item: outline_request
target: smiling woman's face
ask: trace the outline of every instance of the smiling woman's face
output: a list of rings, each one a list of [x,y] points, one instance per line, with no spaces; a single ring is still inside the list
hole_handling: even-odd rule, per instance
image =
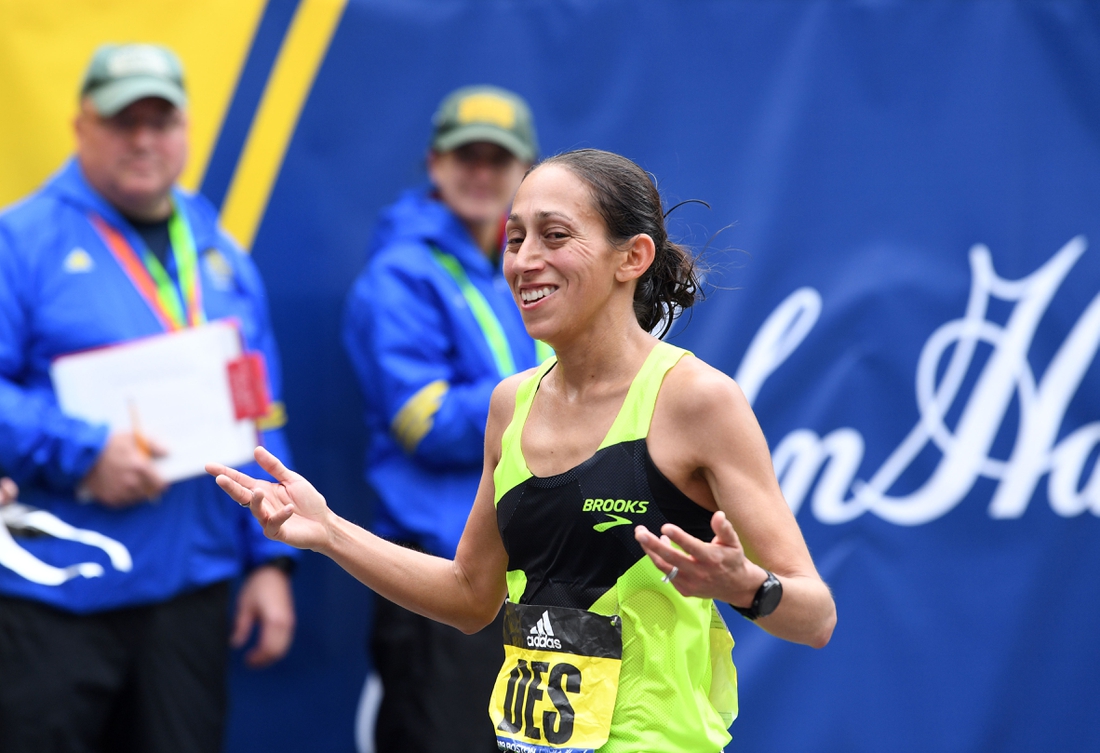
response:
[[[588,326],[595,316],[604,310],[620,284],[616,277],[621,255],[608,241],[606,225],[593,204],[589,186],[568,169],[551,164],[535,169],[522,183],[515,197],[506,227],[507,244],[503,263],[505,276],[531,336],[554,344],[562,335]]]

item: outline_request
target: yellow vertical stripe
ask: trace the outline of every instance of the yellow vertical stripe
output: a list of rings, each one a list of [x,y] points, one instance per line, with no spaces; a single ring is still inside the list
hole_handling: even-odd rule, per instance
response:
[[[266,0],[104,0],[86,1],[0,0],[0,207],[8,205],[39,186],[73,151],[72,120],[78,109],[78,91],[84,71],[95,48],[103,42],[155,42],[175,49],[184,64],[189,101],[191,155],[180,184],[191,189],[198,187],[228,109],[239,76],[265,8]]]
[[[306,99],[348,0],[301,0],[269,78],[222,208],[221,221],[226,230],[247,250],[251,247]]]

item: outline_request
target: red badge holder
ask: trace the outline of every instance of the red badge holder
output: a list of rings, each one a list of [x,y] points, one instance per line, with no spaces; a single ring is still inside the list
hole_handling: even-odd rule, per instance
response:
[[[259,352],[248,352],[229,362],[227,367],[231,396],[237,420],[253,419],[257,420],[267,415],[270,409],[271,400],[267,388],[266,368],[263,354]]]

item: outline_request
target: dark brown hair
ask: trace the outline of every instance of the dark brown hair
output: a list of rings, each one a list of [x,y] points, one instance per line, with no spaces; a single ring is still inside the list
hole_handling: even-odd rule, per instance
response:
[[[534,168],[545,165],[558,165],[568,170],[589,186],[595,207],[605,222],[608,241],[615,247],[620,247],[636,235],[646,234],[653,240],[656,250],[653,262],[638,281],[634,296],[634,311],[639,324],[646,330],[662,337],[669,331],[676,316],[694,304],[700,294],[700,283],[694,258],[688,249],[669,240],[660,196],[652,177],[631,160],[610,152],[593,149],[582,149],[563,153],[547,158]],[[654,331],[660,325],[661,331]]]

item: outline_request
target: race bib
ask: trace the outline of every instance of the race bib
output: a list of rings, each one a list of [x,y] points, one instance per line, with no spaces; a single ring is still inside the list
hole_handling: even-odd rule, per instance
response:
[[[504,633],[505,659],[493,689],[489,710],[501,750],[525,753],[591,753],[607,742],[618,686],[622,654],[621,619],[577,609],[523,605],[505,604]]]

